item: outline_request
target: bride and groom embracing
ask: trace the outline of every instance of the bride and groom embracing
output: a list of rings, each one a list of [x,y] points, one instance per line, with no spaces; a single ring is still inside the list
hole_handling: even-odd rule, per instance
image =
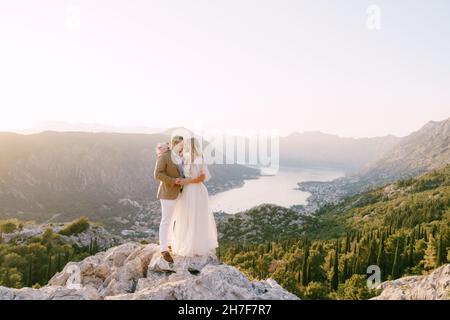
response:
[[[190,138],[185,142],[182,136],[176,136],[172,138],[171,145],[167,143],[160,144],[156,147],[157,159],[153,177],[160,182],[156,198],[160,199],[162,215],[159,230],[160,249],[162,258],[169,263],[174,263],[172,254],[189,257],[213,253],[218,245],[216,224],[208,202],[208,192],[203,182],[210,178],[210,173],[204,161],[200,144],[196,138]]]

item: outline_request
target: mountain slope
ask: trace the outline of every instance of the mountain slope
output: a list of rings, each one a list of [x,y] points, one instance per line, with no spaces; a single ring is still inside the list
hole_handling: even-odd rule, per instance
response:
[[[169,140],[169,136],[158,134],[83,133],[79,132],[45,132],[40,134],[26,135],[0,133],[0,218],[18,218],[22,220],[50,221],[66,221],[75,219],[82,215],[88,216],[94,221],[102,222],[106,227],[121,230],[132,228],[138,220],[148,230],[147,221],[151,221],[151,215],[159,212],[159,207],[155,202],[157,183],[153,178],[155,155],[154,149],[157,142]],[[255,177],[259,171],[238,165],[212,165],[210,169],[212,178],[208,183],[209,192],[213,193],[242,184],[245,178]]]
[[[376,184],[388,182],[419,175],[434,169],[439,168],[450,162],[450,118],[440,122],[430,121],[420,129],[404,138],[393,148],[386,153],[382,158],[377,161],[367,169],[361,173],[362,178],[372,181]]]
[[[417,131],[401,139],[401,141],[390,149],[379,159],[368,165],[358,173],[349,175],[330,182],[315,182],[311,181],[299,183],[299,189],[313,194],[310,200],[315,201],[317,205],[323,205],[327,203],[333,203],[346,196],[354,194],[398,180],[417,176],[431,170],[443,167],[450,162],[450,118],[439,122],[431,121]]]
[[[280,138],[280,164],[286,166],[315,167],[329,167],[342,169],[348,172],[356,172],[375,160],[381,158],[384,154],[388,150],[398,143],[402,139],[391,135],[382,137],[368,138],[345,138],[334,135],[317,132],[307,132],[303,133],[295,133],[288,136]]]
[[[345,198],[336,204],[323,207],[311,218],[305,217],[304,232],[314,238],[330,238],[342,236],[347,232],[352,231],[370,230],[382,227],[397,229],[406,228],[413,228],[423,223],[431,223],[435,221],[441,221],[450,224],[450,164],[441,169],[432,171],[419,177],[400,181],[378,188]]]

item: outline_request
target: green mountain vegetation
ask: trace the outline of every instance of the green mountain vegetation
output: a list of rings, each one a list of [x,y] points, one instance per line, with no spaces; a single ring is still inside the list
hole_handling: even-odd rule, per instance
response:
[[[56,273],[62,270],[65,265],[70,261],[79,261],[104,249],[99,246],[95,238],[91,239],[89,245],[85,246],[79,246],[75,244],[70,244],[64,241],[61,236],[64,235],[70,236],[83,232],[88,228],[90,223],[84,216],[65,226],[59,233],[55,233],[51,228],[46,229],[41,235],[29,238],[24,242],[13,239],[7,242],[3,242],[3,235],[22,230],[24,222],[14,219],[0,221],[0,286],[16,288],[26,287],[39,287],[46,284],[51,277]]]
[[[338,204],[325,206],[313,215],[304,217],[301,229],[302,236],[275,240],[271,238],[263,240],[264,233],[250,241],[231,242],[226,240],[236,239],[236,230],[230,235],[224,234],[218,254],[224,262],[237,267],[251,278],[259,279],[272,277],[286,289],[305,299],[367,299],[378,293],[366,287],[367,267],[374,264],[380,267],[382,280],[395,279],[404,276],[426,273],[450,260],[450,164],[441,169],[433,171],[420,177],[404,180],[376,189],[346,198]]]
[[[218,229],[221,242],[243,242],[247,241],[252,242],[277,240],[285,238],[300,236],[302,235],[301,224],[303,220],[296,211],[286,208],[271,204],[264,204],[236,214],[227,214],[220,218],[218,225]]]

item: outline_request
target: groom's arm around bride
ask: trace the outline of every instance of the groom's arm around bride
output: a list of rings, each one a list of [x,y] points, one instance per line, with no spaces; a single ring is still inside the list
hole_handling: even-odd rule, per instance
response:
[[[177,184],[177,180],[180,176],[177,166],[172,161],[170,157],[170,153],[168,152],[158,157],[155,168],[154,173],[154,178],[160,182],[157,194],[157,199],[176,199],[179,194],[181,186]]]

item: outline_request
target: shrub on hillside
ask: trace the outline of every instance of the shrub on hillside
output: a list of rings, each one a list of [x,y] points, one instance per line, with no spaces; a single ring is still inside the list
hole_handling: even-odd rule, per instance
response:
[[[377,290],[372,290],[368,288],[367,283],[367,279],[366,275],[355,274],[350,278],[346,280],[344,284],[340,284],[337,292],[336,293],[336,298],[340,300],[366,300],[376,296],[381,293]]]
[[[12,233],[16,231],[17,229],[21,230],[23,228],[23,224],[21,223],[16,219],[10,219],[6,220],[0,220],[0,232],[7,233]]]
[[[302,298],[308,300],[328,300],[329,298],[329,290],[326,284],[319,282],[310,282],[304,290]]]
[[[76,220],[70,223],[62,229],[59,232],[59,234],[67,236],[74,235],[81,233],[85,231],[89,228],[90,224],[88,218],[83,216]]]

